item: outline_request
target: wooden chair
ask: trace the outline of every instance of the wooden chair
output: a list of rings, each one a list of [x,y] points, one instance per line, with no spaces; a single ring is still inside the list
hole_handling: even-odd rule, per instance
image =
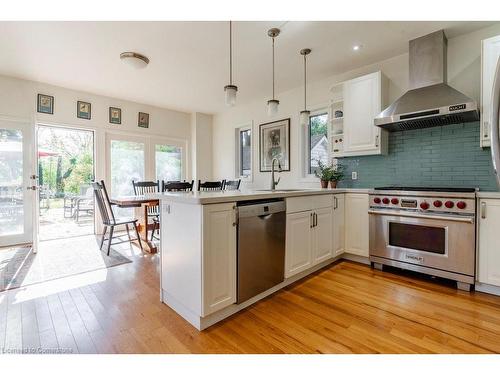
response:
[[[134,194],[137,196],[144,195],[150,193],[155,193],[160,192],[160,184],[159,180],[155,181],[133,181],[132,182],[134,190]],[[147,206],[147,210],[148,220],[150,217],[154,224],[155,220],[159,222],[159,205]],[[151,240],[153,240],[156,223],[151,234]]]
[[[241,183],[241,179],[237,179],[239,180],[224,180],[224,183],[223,190],[239,190],[240,185]]]
[[[224,182],[224,180],[220,181],[207,181],[202,183],[201,180],[198,180],[198,191],[219,191],[223,190]]]
[[[118,220],[115,218],[111,203],[105,186],[104,181],[99,182],[92,182],[92,185],[97,203],[101,216],[104,227],[104,232],[102,236],[100,247],[101,251],[105,240],[108,241],[107,255],[109,256],[112,243],[114,228],[119,225],[125,225],[129,240],[117,242],[115,244],[134,241],[135,239],[131,238],[129,232],[129,224],[133,225],[135,230],[137,239],[141,250],[143,249],[137,226],[137,219],[122,219]],[[108,227],[110,228],[109,236],[106,240],[105,237]]]
[[[166,192],[167,191],[171,192],[192,191],[193,189],[194,183],[194,179],[190,182],[186,182],[186,181],[182,182],[178,181],[162,181],[162,192]]]

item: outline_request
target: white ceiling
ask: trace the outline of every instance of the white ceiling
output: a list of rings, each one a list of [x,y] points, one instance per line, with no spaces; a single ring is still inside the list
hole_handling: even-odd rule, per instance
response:
[[[74,89],[178,110],[214,113],[225,110],[223,88],[228,82],[228,22],[0,22],[0,74],[48,83]],[[276,42],[277,93],[302,84],[302,62],[299,50],[306,47],[313,48],[307,64],[309,80],[315,80],[395,56],[407,51],[408,40],[444,28],[449,38],[488,26],[493,22],[289,22],[277,21],[273,22],[237,22],[233,24],[234,38],[234,82],[238,87],[238,105],[254,98],[271,95],[271,43],[266,31],[272,27],[281,27],[282,31]],[[147,69],[135,70],[120,61],[119,54],[125,51],[140,52],[151,59]],[[364,47],[358,53],[352,50],[353,44],[360,44]]]

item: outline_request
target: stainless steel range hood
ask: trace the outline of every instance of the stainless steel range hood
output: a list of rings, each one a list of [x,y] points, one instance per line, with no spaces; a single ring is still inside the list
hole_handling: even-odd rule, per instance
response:
[[[375,118],[374,124],[390,131],[397,131],[431,127],[479,120],[478,104],[472,99],[446,84],[446,72],[447,40],[443,30],[441,30],[410,41],[409,46],[409,67],[410,89]]]

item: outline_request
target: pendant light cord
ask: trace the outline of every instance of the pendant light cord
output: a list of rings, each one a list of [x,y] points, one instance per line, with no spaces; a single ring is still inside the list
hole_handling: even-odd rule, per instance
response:
[[[307,109],[306,98],[306,93],[307,89],[306,88],[307,82],[307,78],[306,61],[306,55],[304,55],[304,111],[308,110]]]
[[[275,99],[275,39],[276,38],[272,37],[272,97],[274,101]]]
[[[229,21],[229,41],[230,47],[229,45],[230,57],[230,84],[231,86],[233,82],[232,81],[232,21]]]

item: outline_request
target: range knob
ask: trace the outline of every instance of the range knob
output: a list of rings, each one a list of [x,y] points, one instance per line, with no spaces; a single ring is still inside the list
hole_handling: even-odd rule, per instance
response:
[[[437,200],[433,202],[433,205],[437,208],[441,207],[442,205],[442,201],[438,200]]]
[[[466,202],[460,201],[458,202],[457,203],[457,207],[460,209],[465,209],[467,205],[466,206]]]
[[[399,203],[399,199],[397,198],[393,198],[392,197],[391,202],[393,205],[397,205]]]
[[[446,201],[445,203],[445,207],[449,209],[453,208],[454,206],[454,202],[452,201]]]
[[[374,200],[373,200],[375,204],[380,204],[381,203],[381,199],[379,197],[375,197]]]
[[[425,202],[421,202],[420,204],[420,208],[423,210],[425,210],[429,209],[430,206],[429,203]]]
[[[383,198],[382,202],[385,204],[389,204],[390,202],[389,198]]]

